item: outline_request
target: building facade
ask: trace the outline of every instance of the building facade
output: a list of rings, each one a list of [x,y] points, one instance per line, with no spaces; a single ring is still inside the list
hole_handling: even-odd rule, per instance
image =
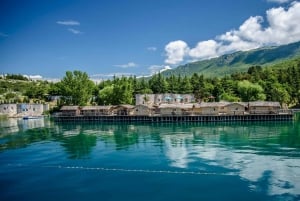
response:
[[[195,99],[193,94],[177,94],[167,93],[165,94],[137,94],[135,95],[136,105],[157,105],[166,103],[170,104],[185,103],[191,103],[195,102]]]
[[[21,104],[1,104],[0,107],[0,113],[3,114],[8,115],[9,117],[28,116],[39,116],[43,114],[44,112],[49,111],[49,105],[47,104],[35,104],[23,103]]]

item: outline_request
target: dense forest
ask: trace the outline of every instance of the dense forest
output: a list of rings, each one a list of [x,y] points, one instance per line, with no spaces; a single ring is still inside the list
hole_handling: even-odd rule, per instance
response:
[[[300,59],[295,59],[287,62],[264,68],[260,66],[253,66],[249,68],[247,72],[236,73],[229,76],[211,78],[195,73],[191,77],[173,76],[165,77],[158,73],[149,78],[123,77],[118,77],[96,84],[89,79],[87,73],[79,71],[67,72],[63,79],[59,82],[55,83],[44,81],[28,81],[20,76],[12,76],[0,78],[0,99],[2,103],[21,102],[27,102],[31,101],[38,102],[47,102],[51,96],[60,96],[59,105],[101,105],[134,104],[134,94],[159,93],[193,93],[198,101],[218,101],[222,100],[231,101],[253,101],[257,100],[276,101],[292,106],[300,106]]]

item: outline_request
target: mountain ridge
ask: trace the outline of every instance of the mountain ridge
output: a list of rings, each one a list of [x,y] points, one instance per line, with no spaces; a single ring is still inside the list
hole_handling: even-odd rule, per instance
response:
[[[264,67],[271,65],[276,64],[283,61],[300,57],[300,40],[299,42],[291,43],[286,45],[276,46],[268,46],[260,48],[247,51],[239,51],[228,54],[223,55],[218,57],[205,60],[188,63],[177,67],[170,70],[167,70],[161,73],[162,75],[167,77],[173,75],[190,76],[194,73],[202,74],[208,77],[219,77],[239,72],[243,72],[247,71],[249,67],[258,65]]]

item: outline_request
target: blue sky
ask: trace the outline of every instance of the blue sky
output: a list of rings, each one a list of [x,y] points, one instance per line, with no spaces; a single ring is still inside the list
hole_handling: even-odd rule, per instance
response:
[[[67,70],[79,70],[87,72],[93,78],[124,74],[147,75],[165,68],[173,68],[184,63],[216,57],[234,51],[251,49],[267,45],[277,45],[300,41],[300,2],[285,0],[208,0],[81,0],[0,0],[0,73],[18,73],[28,75],[38,75],[44,78],[62,78]]]

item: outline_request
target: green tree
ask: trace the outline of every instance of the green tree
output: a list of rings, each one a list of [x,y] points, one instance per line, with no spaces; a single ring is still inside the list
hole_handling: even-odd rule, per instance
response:
[[[229,94],[225,92],[220,95],[220,100],[222,100],[232,102],[236,102],[240,101],[240,98],[235,96],[231,94]]]
[[[271,99],[273,101],[277,101],[281,103],[282,105],[282,103],[286,103],[290,102],[290,96],[285,88],[279,83],[274,83],[272,86],[271,91],[270,89]]]
[[[176,75],[171,75],[170,77],[166,78],[166,80],[168,84],[168,92],[171,93],[179,93],[179,84],[176,77],[174,76]]]
[[[98,96],[98,104],[103,105],[109,105],[113,104],[114,100],[113,101],[114,97],[114,85],[109,85],[111,86],[107,86],[100,90]]]
[[[193,88],[188,77],[186,75],[182,80],[179,87],[180,89],[180,93],[187,94],[188,94],[192,93],[193,89]]]
[[[149,85],[151,89],[153,92],[154,93],[163,93],[167,92],[168,86],[168,84],[165,79],[161,74],[162,73],[158,73],[158,74],[153,75],[151,79],[149,81]]]
[[[266,98],[266,94],[265,96],[263,88],[258,84],[255,84],[248,81],[249,80],[239,81],[238,84],[237,89],[240,96],[243,102],[244,101],[248,101],[265,100]]]
[[[192,91],[196,99],[198,100],[202,99],[205,95],[204,85],[205,85],[204,77],[203,75],[199,76],[198,74],[194,73],[192,76],[190,81],[192,86]]]
[[[86,72],[76,71],[70,72],[72,71],[67,71],[65,77],[61,80],[60,85],[61,96],[62,94],[67,104],[82,105],[86,105],[88,102],[92,97],[92,93],[95,86],[95,85],[89,78]]]

